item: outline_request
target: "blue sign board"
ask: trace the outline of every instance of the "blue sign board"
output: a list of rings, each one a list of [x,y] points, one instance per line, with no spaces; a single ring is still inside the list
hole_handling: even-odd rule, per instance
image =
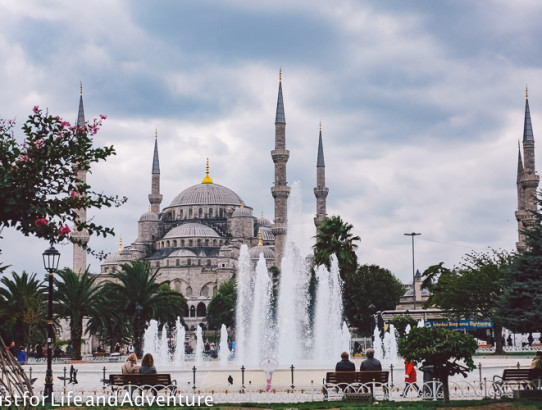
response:
[[[425,327],[435,327],[451,329],[464,329],[468,330],[483,329],[493,328],[493,323],[488,320],[461,320],[458,322],[457,320],[440,319],[436,320],[425,320]]]

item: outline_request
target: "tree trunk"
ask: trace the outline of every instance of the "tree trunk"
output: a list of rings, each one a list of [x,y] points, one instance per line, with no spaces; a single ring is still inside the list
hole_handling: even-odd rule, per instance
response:
[[[448,369],[445,367],[440,367],[438,373],[440,377],[441,383],[442,381],[442,386],[444,398],[445,403],[449,403],[450,397],[449,393],[449,389],[448,378],[449,380]]]
[[[503,347],[504,340],[502,336],[502,325],[494,322],[494,331],[495,349],[496,347],[495,353],[499,355],[505,354]]]
[[[71,322],[71,332],[72,354],[71,358],[74,360],[81,360],[82,358],[81,352],[82,332],[82,318],[76,323]]]

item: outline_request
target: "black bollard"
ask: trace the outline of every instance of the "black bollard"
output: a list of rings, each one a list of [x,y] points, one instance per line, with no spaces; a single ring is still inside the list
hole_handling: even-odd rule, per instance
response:
[[[294,368],[295,370],[293,363],[290,368],[291,370],[291,384],[292,382],[291,386],[292,390],[295,388],[294,383]]]
[[[105,389],[106,383],[106,367],[104,366],[102,370],[103,370],[103,386]]]
[[[480,361],[479,363],[479,379],[481,385],[482,383],[482,365]]]
[[[197,369],[194,365],[192,369],[193,373],[193,387],[192,387],[195,392],[196,386],[196,373]]]
[[[242,376],[242,386],[243,390],[245,387],[244,382],[245,368],[243,364],[241,368]]]
[[[66,386],[67,373],[67,369],[65,366],[63,369],[64,374],[64,378],[63,382],[65,388]]]

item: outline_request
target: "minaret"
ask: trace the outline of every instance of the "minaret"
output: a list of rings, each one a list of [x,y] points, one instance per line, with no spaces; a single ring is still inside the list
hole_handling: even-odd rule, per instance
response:
[[[518,158],[518,173],[517,178],[518,200],[518,209],[516,212],[516,218],[518,222],[519,240],[516,245],[519,252],[525,249],[525,237],[523,231],[534,225],[535,219],[532,212],[537,210],[537,190],[539,183],[539,177],[536,173],[535,166],[535,143],[531,120],[528,98],[528,91],[526,88],[526,100],[523,139],[523,164],[521,157],[521,149]]]
[[[85,247],[75,243],[73,245],[73,271],[76,273],[81,274],[87,269],[87,253]],[[85,127],[85,118],[82,94],[83,94],[82,83],[80,86],[80,98],[77,122],[77,126],[81,127]],[[80,242],[85,245],[89,242],[89,235],[87,230],[77,231],[79,230],[73,228],[72,239]],[[77,179],[79,179],[81,184],[86,184],[87,171],[79,169],[77,164],[72,164],[73,169],[77,175]],[[76,210],[77,215],[76,219],[81,222],[87,222],[87,215],[86,208],[81,208]]]
[[[320,123],[319,139],[318,146],[318,150],[316,168],[316,175],[317,183],[314,189],[314,193],[316,198],[316,214],[314,221],[316,228],[324,220],[327,214],[326,209],[326,198],[328,194],[329,190],[325,185],[325,165],[323,148],[322,139],[322,124]]]
[[[153,160],[152,169],[151,192],[148,197],[151,205],[151,211],[157,215],[159,215],[160,211],[160,206],[163,197],[160,193],[160,173],[159,160],[157,140],[157,131],[155,131],[155,140]]]
[[[275,166],[275,179],[274,186],[270,189],[274,198],[275,210],[275,217],[272,229],[275,239],[275,265],[280,267],[282,259],[287,229],[287,203],[290,189],[287,185],[286,166],[289,156],[289,151],[286,149],[285,120],[281,76],[281,71],[279,74],[279,87],[276,112],[275,129],[275,149],[270,152]]]

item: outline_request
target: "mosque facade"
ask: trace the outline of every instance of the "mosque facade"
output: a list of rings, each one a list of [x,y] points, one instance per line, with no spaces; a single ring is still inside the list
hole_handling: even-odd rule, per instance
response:
[[[290,188],[287,184],[286,167],[290,152],[286,149],[286,125],[282,89],[282,80],[280,77],[275,122],[275,148],[270,153],[275,166],[275,176],[270,198],[274,199],[274,223],[262,216],[255,216],[251,207],[244,202],[240,195],[228,188],[214,182],[210,174],[208,161],[205,175],[201,182],[184,189],[166,206],[162,205],[163,196],[160,190],[160,171],[158,141],[155,137],[148,211],[142,214],[138,221],[138,238],[127,246],[120,245],[119,251],[107,256],[100,268],[101,279],[105,279],[119,269],[122,264],[135,260],[146,260],[153,270],[159,269],[159,281],[170,281],[170,286],[184,295],[189,303],[184,318],[189,330],[195,330],[198,324],[204,325],[208,304],[220,285],[236,276],[239,253],[243,244],[248,245],[251,258],[255,263],[262,253],[268,267],[279,266],[282,259],[287,223],[287,204]],[[325,168],[321,126],[316,167],[317,185],[314,190],[316,198],[316,209],[315,224],[320,223],[326,216],[326,197],[329,189],[325,185]],[[86,254],[74,248],[74,272],[83,271],[86,266]],[[81,96],[79,116],[84,121]],[[83,211],[79,217],[85,218]]]

